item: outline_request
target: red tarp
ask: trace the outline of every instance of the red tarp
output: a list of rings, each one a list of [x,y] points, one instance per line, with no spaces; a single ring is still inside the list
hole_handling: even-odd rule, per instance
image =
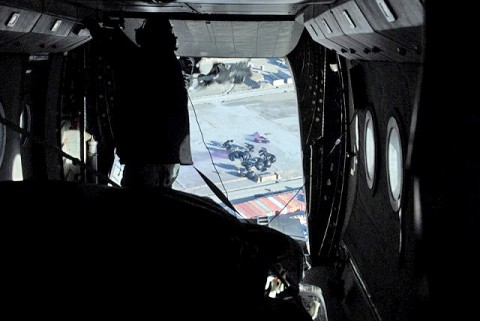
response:
[[[241,215],[247,218],[253,218],[259,216],[270,216],[275,215],[276,211],[282,210],[287,204],[287,207],[283,210],[281,214],[291,213],[298,211],[305,211],[304,197],[302,193],[295,194],[295,192],[286,192],[284,193],[276,194],[269,196],[257,198],[256,199],[236,204],[235,207]]]

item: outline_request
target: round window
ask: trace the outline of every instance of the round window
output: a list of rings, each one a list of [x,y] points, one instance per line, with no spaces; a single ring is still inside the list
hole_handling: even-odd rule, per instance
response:
[[[357,113],[355,116],[354,122],[355,132],[355,143],[354,148],[355,146],[355,152],[358,152],[359,150],[360,143],[359,126],[359,118]]]
[[[0,168],[2,164],[5,151],[6,141],[6,129],[5,125],[1,124],[0,125]],[[0,102],[0,116],[5,119],[5,115],[4,111],[3,106]]]
[[[389,193],[391,204],[394,211],[398,211],[400,208],[401,198],[403,183],[403,156],[402,145],[399,127],[395,118],[391,117],[389,120],[387,128],[387,151],[386,158]]]
[[[364,150],[365,168],[367,184],[370,189],[372,189],[374,185],[375,176],[376,156],[376,136],[374,120],[371,111],[367,111],[365,119],[365,124],[364,131],[365,129],[364,138]]]
[[[28,132],[32,131],[31,130],[31,115],[30,106],[27,104],[25,104],[20,116],[20,127]],[[24,146],[27,142],[28,141],[28,137],[22,134],[20,134],[20,140],[21,146]]]

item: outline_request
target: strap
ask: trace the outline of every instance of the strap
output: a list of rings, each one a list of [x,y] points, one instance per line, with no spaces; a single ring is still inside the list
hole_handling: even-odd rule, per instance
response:
[[[195,169],[205,182],[208,186],[221,201],[236,213],[238,213],[234,206],[229,200],[217,186],[205,175],[197,168],[194,166]]]

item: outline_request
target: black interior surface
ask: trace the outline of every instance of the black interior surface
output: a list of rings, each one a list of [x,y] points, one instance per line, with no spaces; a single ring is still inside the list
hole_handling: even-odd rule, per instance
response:
[[[304,314],[297,304],[290,302],[285,305],[264,298],[265,279],[271,266],[281,266],[289,271],[288,278],[297,285],[303,273],[303,253],[297,242],[276,231],[262,226],[240,222],[211,200],[172,190],[154,188],[137,190],[55,181],[0,182],[1,197],[18,206],[9,213],[3,212],[0,221],[2,240],[2,269],[7,277],[2,288],[10,294],[7,303],[22,315],[70,315],[89,317],[93,314],[105,317],[151,317],[173,312],[183,314],[182,306],[199,315],[215,320],[224,319],[225,315],[238,308],[241,301],[243,308],[231,317],[239,319],[259,314],[267,318],[273,317],[280,318]],[[30,307],[22,310],[21,305]]]

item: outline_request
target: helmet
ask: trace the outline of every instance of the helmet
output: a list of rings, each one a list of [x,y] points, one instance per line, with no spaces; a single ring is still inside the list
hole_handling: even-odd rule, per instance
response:
[[[162,17],[154,17],[152,18],[147,18],[144,22],[141,27],[135,30],[135,40],[138,45],[142,47],[155,47],[168,48],[174,50],[176,49],[176,38],[172,31],[172,26],[168,18]]]

